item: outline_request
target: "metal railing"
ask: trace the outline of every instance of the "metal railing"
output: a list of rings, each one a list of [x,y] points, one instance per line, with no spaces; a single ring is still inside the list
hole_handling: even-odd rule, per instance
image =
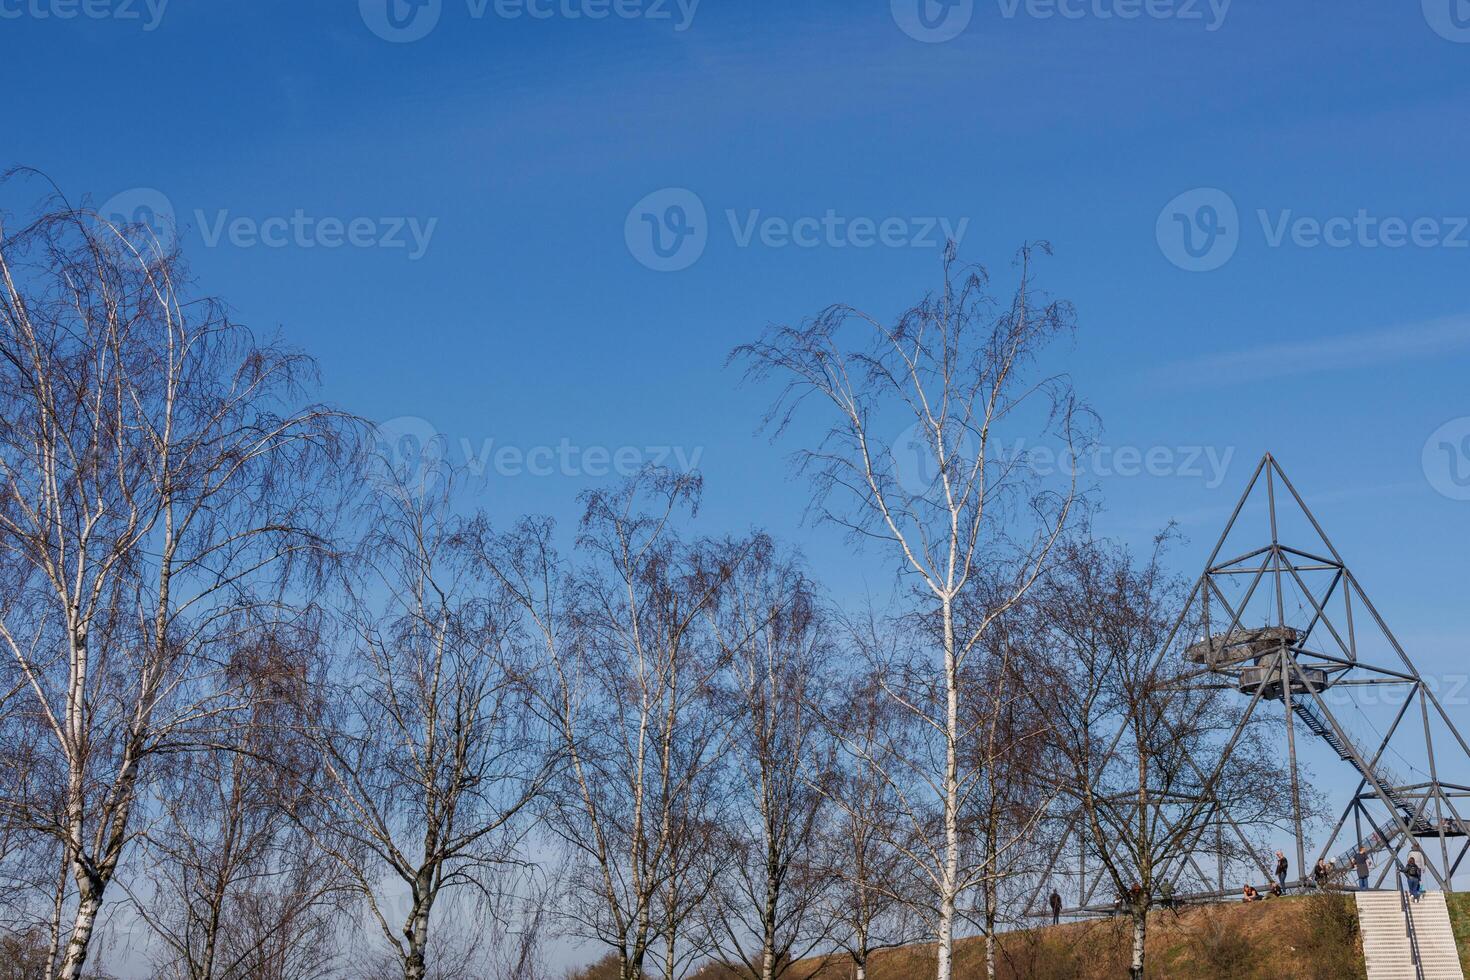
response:
[[[1396,873],[1401,909],[1405,922],[1406,935],[1414,968],[1416,980],[1426,980],[1412,910],[1409,894],[1402,870],[1398,869]]]

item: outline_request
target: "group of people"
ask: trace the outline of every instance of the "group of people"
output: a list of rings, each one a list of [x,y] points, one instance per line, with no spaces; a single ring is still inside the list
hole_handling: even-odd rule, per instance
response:
[[[1268,893],[1265,897],[1252,884],[1246,884],[1242,891],[1242,901],[1246,903],[1261,901],[1266,897],[1276,898],[1285,896],[1287,885],[1287,880],[1290,868],[1290,861],[1281,850],[1276,851],[1275,881],[1268,888]],[[1322,865],[1319,861],[1319,870]]]
[[[1352,858],[1352,866],[1357,878],[1358,890],[1369,890],[1371,873],[1376,863],[1365,845],[1360,845]],[[1417,903],[1421,898],[1423,871],[1415,856],[1411,855],[1403,869],[1403,873],[1411,899]],[[1269,897],[1279,897],[1285,894],[1290,863],[1282,851],[1277,850],[1276,880],[1269,888]],[[1313,883],[1318,890],[1328,889],[1335,872],[1334,866],[1324,859],[1319,859],[1313,872]],[[1253,886],[1247,883],[1242,890],[1242,902],[1261,901],[1265,897]]]
[[[1255,886],[1248,883],[1242,888],[1242,902],[1247,903],[1262,901],[1267,897],[1276,898],[1286,895],[1290,862],[1282,850],[1276,852],[1275,879],[1264,896]],[[1353,856],[1352,864],[1357,876],[1359,890],[1368,890],[1374,861],[1365,844],[1360,845]],[[1422,885],[1423,871],[1415,856],[1411,855],[1403,869],[1403,873],[1411,899],[1417,903],[1422,897]],[[1319,890],[1327,890],[1335,873],[1334,866],[1325,859],[1319,859],[1313,871],[1312,884]],[[1063,900],[1057,890],[1052,891],[1049,902],[1054,924],[1060,924],[1063,907]],[[1166,880],[1159,888],[1159,898],[1162,906],[1173,907],[1173,887]],[[1126,901],[1136,904],[1141,897],[1142,888],[1135,884],[1128,894],[1122,896],[1118,903],[1120,907]]]
[[[1417,903],[1422,897],[1423,868],[1419,863],[1416,855],[1411,854],[1402,871],[1411,899]],[[1365,845],[1360,845],[1353,859],[1354,869],[1357,876],[1359,890],[1368,890],[1370,873],[1374,866],[1374,862]]]

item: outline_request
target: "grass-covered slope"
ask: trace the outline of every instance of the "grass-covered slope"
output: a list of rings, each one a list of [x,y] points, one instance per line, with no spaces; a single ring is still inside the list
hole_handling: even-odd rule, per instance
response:
[[[1448,903],[1453,927],[1458,945],[1462,967],[1470,976],[1470,894],[1463,893],[1449,896]]]
[[[1225,905],[1157,913],[1151,921],[1148,975],[1166,980],[1278,980],[1284,976],[1306,980],[1351,980],[1365,977],[1355,909],[1351,896],[1336,895],[1268,901],[1251,905]],[[1118,919],[1012,933],[1003,937],[998,974],[1004,980],[1110,980],[1127,977],[1131,934],[1129,922]],[[908,947],[878,955],[869,966],[869,980],[917,980],[934,975],[932,947]],[[965,940],[957,950],[957,980],[980,980],[985,976],[983,940]],[[840,960],[798,964],[798,980],[843,980],[852,976],[850,965]],[[1462,925],[1470,929],[1470,903],[1460,903]]]

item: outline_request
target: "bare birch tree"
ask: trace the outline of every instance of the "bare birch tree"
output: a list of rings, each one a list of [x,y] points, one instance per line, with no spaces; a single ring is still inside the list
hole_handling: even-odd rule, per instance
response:
[[[914,616],[928,618],[933,645],[916,638],[910,677],[931,677],[935,700],[922,700],[884,680],[884,694],[913,713],[928,732],[932,749],[893,763],[888,777],[907,788],[906,801],[916,821],[930,804],[937,815],[937,837],[911,854],[932,886],[939,980],[950,980],[959,897],[984,875],[983,860],[964,835],[962,812],[977,780],[967,740],[977,736],[966,719],[964,675],[993,620],[1021,599],[1040,573],[1070,514],[1076,479],[1050,491],[1040,485],[1024,454],[1007,454],[1003,439],[1027,434],[1052,435],[1070,452],[1076,408],[1064,377],[1032,378],[1043,348],[1073,325],[1071,306],[1044,298],[1034,285],[1032,261],[1044,246],[1022,248],[1018,258],[1019,285],[1005,301],[991,296],[983,270],[955,270],[953,245],[947,250],[942,288],[888,324],[848,306],[832,306],[804,325],[775,327],[758,342],[735,350],[755,380],[778,377],[786,384],[766,420],[778,435],[809,410],[835,419],[821,442],[798,453],[801,465],[813,478],[817,515],[850,531],[856,539],[881,543],[911,589]],[[958,607],[975,574],[1014,583],[1014,590],[978,620],[964,621]]]
[[[33,937],[41,934],[39,904],[55,887],[57,866],[55,841],[18,819],[18,806],[3,802],[36,798],[55,785],[55,777],[44,769],[45,756],[38,745],[44,733],[33,714],[22,710],[26,705],[24,680],[18,682],[13,663],[0,662],[0,751],[0,934]],[[0,579],[0,616],[4,615],[8,587]],[[66,868],[60,869],[64,884]]]
[[[719,952],[718,931],[715,927],[717,886],[730,861],[730,849],[725,842],[723,815],[729,805],[719,797],[723,787],[712,780],[701,780],[695,791],[703,795],[689,810],[702,815],[699,821],[686,824],[671,840],[666,881],[656,896],[654,918],[658,924],[659,938],[648,951],[649,974],[671,980],[682,980]]]
[[[904,855],[913,845],[897,792],[879,769],[870,763],[902,739],[894,729],[905,720],[871,674],[849,679],[839,689],[840,695],[826,711],[826,722],[841,750],[836,768],[820,786],[831,813],[823,828],[826,859],[834,884],[826,895],[835,941],[852,965],[854,980],[864,980],[873,954],[917,941],[920,929],[912,910],[919,893],[913,867]]]
[[[819,849],[825,801],[820,789],[833,772],[833,757],[820,721],[824,686],[832,682],[832,638],[812,585],[793,562],[777,555],[771,542],[762,539],[740,566],[711,616],[726,664],[722,687],[733,733],[729,756],[733,799],[726,816],[726,836],[732,856],[720,878],[715,945],[737,975],[755,980],[777,980],[827,939],[831,931],[823,900],[832,883]]]
[[[504,537],[485,565],[517,595],[528,621],[539,634],[549,678],[542,692],[543,707],[565,759],[562,777],[548,797],[554,808],[549,824],[573,855],[572,893],[566,915],[584,935],[606,946],[616,958],[620,980],[645,980],[652,947],[677,925],[660,916],[661,895],[681,868],[687,841],[709,835],[710,784],[727,739],[727,721],[712,703],[721,659],[707,627],[707,614],[749,546],[738,542],[684,542],[676,524],[696,506],[701,485],[697,475],[648,470],[614,490],[588,492],[578,542],[586,564],[574,573],[556,556],[550,522],[529,520]]]
[[[140,862],[146,885],[129,889],[137,913],[158,941],[154,958],[157,977],[186,980],[276,980],[329,975],[335,963],[342,885],[330,863],[299,828],[300,808],[308,803],[314,768],[310,753],[292,721],[316,675],[319,615],[307,615],[291,629],[279,628],[270,636],[251,637],[250,645],[236,652],[228,676],[243,674],[257,698],[248,715],[214,737],[212,743],[176,757],[174,771],[158,782],[154,812]]]
[[[985,970],[991,980],[997,975],[1000,931],[1024,917],[1027,886],[1034,878],[1034,865],[1043,859],[1039,830],[1052,810],[1057,793],[1050,784],[1044,762],[1050,727],[1044,710],[1033,695],[1034,678],[1027,675],[1023,610],[1015,608],[993,620],[985,640],[987,655],[966,675],[968,720],[976,737],[968,741],[977,782],[964,811],[965,821],[983,859],[983,871],[977,884],[976,923],[985,940]],[[986,617],[995,604],[995,594],[1010,595],[1014,590],[1009,585],[977,591],[965,605],[967,616]]]
[[[420,479],[393,480],[393,473],[371,500],[358,563],[348,586],[347,625],[351,653],[316,706],[319,717],[308,720],[320,767],[305,825],[320,848],[332,856],[389,948],[389,960],[406,980],[453,973],[447,962],[435,973],[433,955],[448,956],[448,932],[434,924],[435,909],[452,898],[457,909],[483,908],[491,911],[512,893],[532,810],[548,771],[544,735],[528,708],[532,670],[510,597],[478,573],[474,559],[479,522],[452,515],[453,480],[436,480],[433,494]]]
[[[47,735],[43,748],[56,778],[52,791],[37,798],[4,801],[11,817],[51,835],[64,852],[75,889],[74,909],[57,977],[75,980],[83,971],[106,893],[139,829],[139,800],[159,761],[181,742],[196,744],[246,711],[253,700],[248,684],[226,682],[222,648],[238,645],[239,634],[279,619],[286,588],[331,551],[321,532],[332,527],[330,506],[341,427],[338,414],[303,403],[304,386],[315,381],[312,363],[294,351],[261,343],[212,301],[187,298],[180,261],[134,229],[117,229],[89,213],[62,208],[18,228],[0,243],[0,541],[0,565],[19,567],[22,593],[4,606],[0,647],[23,679],[31,708]]]

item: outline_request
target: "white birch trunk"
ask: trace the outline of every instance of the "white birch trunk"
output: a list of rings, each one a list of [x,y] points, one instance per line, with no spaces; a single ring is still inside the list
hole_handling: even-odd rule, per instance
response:
[[[1144,975],[1147,911],[1135,907],[1134,912],[1133,947],[1130,974],[1131,980],[1143,980]]]
[[[101,895],[91,888],[84,887],[75,918],[72,931],[60,969],[57,974],[57,980],[80,980],[101,906]]]
[[[427,973],[426,955],[429,921],[429,909],[420,907],[415,909],[411,915],[405,934],[409,944],[408,954],[404,963],[404,980],[423,980]]]
[[[957,901],[957,881],[959,876],[958,767],[959,693],[952,604],[946,597],[942,609],[945,637],[946,712],[945,721],[946,755],[944,782],[944,815],[945,855],[942,875],[936,980],[953,980],[953,925]]]

